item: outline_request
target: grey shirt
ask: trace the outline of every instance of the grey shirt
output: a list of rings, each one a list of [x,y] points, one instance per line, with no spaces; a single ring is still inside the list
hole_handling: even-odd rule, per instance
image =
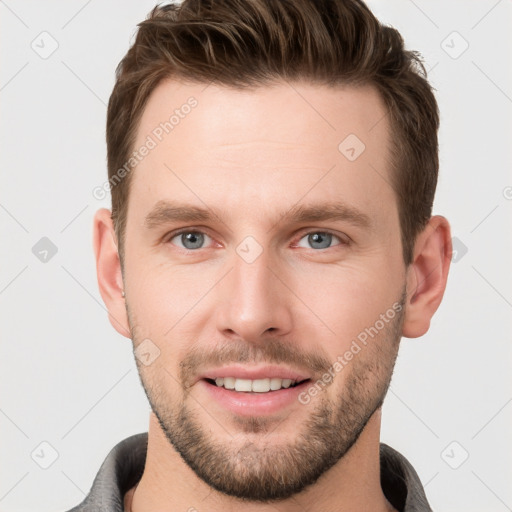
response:
[[[148,434],[142,433],[130,437],[117,444],[108,455],[102,465],[93,483],[91,490],[82,503],[67,512],[124,512],[124,496],[126,492],[136,485],[142,476],[146,458]],[[381,485],[384,493],[389,502],[400,512],[431,512],[423,487],[415,470],[405,457],[386,444],[380,443]]]

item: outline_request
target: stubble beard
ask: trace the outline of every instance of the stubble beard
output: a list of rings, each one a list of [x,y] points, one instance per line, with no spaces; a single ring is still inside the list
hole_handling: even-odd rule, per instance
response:
[[[309,487],[346,455],[357,440],[372,416],[382,405],[390,384],[402,332],[405,298],[403,292],[400,310],[375,339],[371,340],[341,372],[346,372],[344,384],[335,403],[322,391],[309,404],[298,406],[310,408],[309,417],[297,429],[295,439],[281,444],[272,440],[272,433],[278,433],[281,422],[274,418],[229,416],[214,419],[200,407],[197,401],[189,397],[190,389],[182,384],[182,395],[178,401],[166,392],[164,375],[159,379],[152,375],[137,361],[141,381],[153,411],[166,438],[189,467],[208,485],[221,493],[245,501],[266,503],[286,500]],[[198,417],[197,410],[211,422],[217,421],[226,440],[218,441],[210,437],[208,426]],[[227,433],[235,430],[237,434],[235,439]],[[134,346],[141,342],[133,336]],[[221,428],[225,420],[227,428]]]

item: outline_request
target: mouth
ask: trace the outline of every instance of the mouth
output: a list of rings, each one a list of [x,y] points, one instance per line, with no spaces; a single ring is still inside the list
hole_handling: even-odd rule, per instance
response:
[[[268,367],[256,369],[252,368],[231,367],[212,370],[201,377],[197,383],[199,387],[199,393],[205,393],[212,405],[231,412],[240,417],[279,416],[283,414],[285,409],[290,411],[301,404],[299,398],[301,394],[305,392],[313,380],[311,377],[286,368]]]
[[[203,380],[210,385],[220,388],[241,393],[258,394],[273,393],[285,389],[294,388],[310,381],[312,379],[299,379],[295,380],[286,378],[279,378],[275,377],[271,378],[251,379],[247,379],[231,377],[218,377],[216,378],[204,378]]]
[[[301,404],[299,397],[304,393],[314,380],[314,375],[306,369],[297,369],[282,365],[249,365],[234,364],[221,367],[206,369],[197,377],[198,393],[204,393],[212,407],[218,407],[231,412],[241,417],[256,416],[283,416],[285,408],[290,411]]]

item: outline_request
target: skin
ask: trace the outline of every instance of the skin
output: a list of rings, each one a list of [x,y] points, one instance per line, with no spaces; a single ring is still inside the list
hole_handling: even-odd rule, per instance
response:
[[[393,510],[380,487],[379,444],[382,400],[389,384],[401,336],[412,338],[425,334],[444,294],[451,256],[450,228],[446,218],[434,215],[416,240],[413,263],[406,267],[403,261],[396,196],[389,184],[391,172],[388,162],[390,133],[382,100],[372,87],[331,88],[303,83],[281,83],[245,91],[167,80],[153,91],[142,117],[135,146],[140,147],[155,127],[193,96],[199,103],[135,168],[130,192],[123,273],[109,210],[99,209],[94,220],[94,242],[99,287],[113,326],[137,346],[148,338],[161,352],[148,367],[137,361],[140,377],[151,403],[147,462],[140,484],[126,495],[126,508],[138,512],[198,509],[212,511]],[[403,310],[337,374],[331,383],[304,405],[299,402],[268,417],[239,417],[216,404],[194,380],[207,367],[221,366],[219,355],[222,349],[233,363],[244,353],[248,367],[277,358],[287,367],[306,369],[316,376],[349,349],[352,341],[403,298]],[[222,468],[236,469],[215,485],[220,486],[234,480],[241,484],[257,469],[296,477],[310,465],[293,451],[299,442],[323,432],[314,453],[336,454],[316,481],[276,501],[254,498],[243,501],[208,484],[208,461],[214,460]],[[341,201],[367,218],[367,227],[346,219],[295,222],[285,217],[296,205],[321,205]],[[145,218],[162,199],[210,209],[218,214],[209,221],[170,221],[148,228]],[[349,161],[337,148],[348,134],[355,134],[367,147],[355,161]],[[200,249],[184,250],[182,237],[173,235],[179,227],[207,234]],[[213,457],[208,460],[189,449],[199,467],[195,472],[176,450],[191,440]],[[249,264],[235,250],[248,235],[254,238],[263,252]],[[318,248],[307,235],[329,231],[334,235],[327,247]],[[202,436],[191,438],[191,428],[192,424]],[[238,452],[245,457],[243,464],[235,457]],[[290,472],[290,460],[300,464]],[[182,423],[185,411],[191,423]]]

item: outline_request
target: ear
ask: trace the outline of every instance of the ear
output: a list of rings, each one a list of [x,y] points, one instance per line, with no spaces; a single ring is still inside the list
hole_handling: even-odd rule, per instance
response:
[[[413,338],[421,336],[427,332],[430,326],[430,321],[440,304],[447,284],[447,278],[452,256],[452,246],[449,222],[443,216],[433,216],[423,231],[419,234],[415,243],[413,261],[407,269],[407,293],[406,308],[402,335],[409,338]]]
[[[115,329],[122,335],[130,339],[131,336],[124,297],[122,295],[124,287],[119,256],[118,252],[117,243],[110,210],[103,208],[96,212],[93,224],[93,244],[96,263],[98,286],[103,300],[107,308],[110,322]]]

